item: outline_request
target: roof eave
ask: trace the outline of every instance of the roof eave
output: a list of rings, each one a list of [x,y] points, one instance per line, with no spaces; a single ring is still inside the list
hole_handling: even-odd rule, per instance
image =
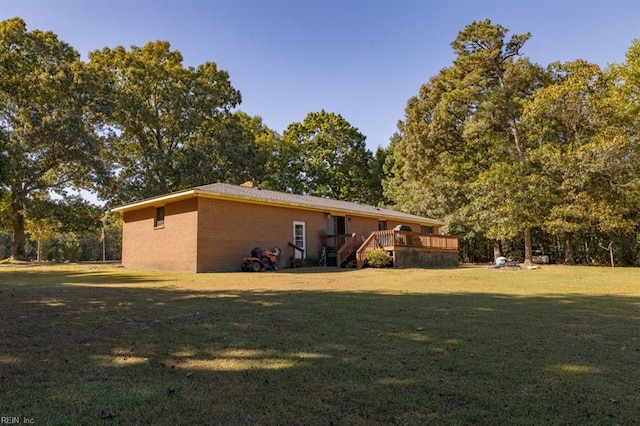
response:
[[[262,203],[277,206],[302,209],[312,211],[349,214],[373,218],[389,218],[400,221],[407,220],[423,224],[443,226],[445,222],[429,218],[415,217],[408,218],[400,217],[403,213],[398,211],[398,216],[391,214],[387,214],[383,211],[378,212],[366,212],[348,209],[340,209],[324,207],[316,207],[307,205],[300,203],[288,202],[284,200],[275,201],[271,199],[239,194],[231,194],[220,191],[214,191],[197,187],[196,188],[141,200],[140,201],[113,208],[111,212],[123,213],[127,211],[137,210],[148,207],[157,206],[161,206],[169,202],[177,201],[200,196],[211,198],[218,198],[230,200],[241,201],[249,203]]]
[[[163,195],[142,200],[132,203],[116,207],[110,210],[113,212],[123,213],[127,211],[136,210],[151,206],[160,206],[170,201],[176,201],[191,198],[197,196],[197,191],[193,189]]]

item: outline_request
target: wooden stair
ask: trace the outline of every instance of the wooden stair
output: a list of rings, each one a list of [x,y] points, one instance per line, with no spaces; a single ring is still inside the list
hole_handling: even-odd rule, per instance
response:
[[[341,263],[340,267],[343,268],[356,268],[357,266],[357,262],[356,255],[355,251],[354,251],[345,258]]]

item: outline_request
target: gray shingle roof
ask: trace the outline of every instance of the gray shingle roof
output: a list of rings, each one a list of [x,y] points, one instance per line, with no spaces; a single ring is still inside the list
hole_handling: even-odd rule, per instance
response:
[[[328,212],[335,215],[337,213],[359,215],[378,218],[383,220],[392,219],[400,222],[404,221],[428,226],[433,225],[444,225],[444,221],[422,217],[388,209],[381,208],[364,204],[306,195],[299,195],[261,189],[257,187],[248,187],[223,183],[215,183],[146,199],[113,208],[112,212],[122,212],[134,210],[173,201],[201,196],[216,198],[221,197],[248,202],[259,202],[289,207]]]
[[[343,213],[358,214],[383,218],[395,219],[399,221],[407,221],[431,225],[445,225],[442,221],[409,214],[393,210],[381,208],[364,204],[306,195],[293,194],[261,189],[257,187],[248,187],[223,183],[215,183],[194,188],[196,192],[211,196],[227,196],[251,201],[251,200],[318,210],[325,210],[332,213]]]

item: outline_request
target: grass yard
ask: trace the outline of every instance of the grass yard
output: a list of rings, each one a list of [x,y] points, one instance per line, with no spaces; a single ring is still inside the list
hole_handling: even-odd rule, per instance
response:
[[[85,265],[35,266],[0,264],[0,415],[44,425],[140,424],[307,425],[539,424],[626,425],[640,424],[640,269],[548,266],[538,270],[498,271],[475,267],[441,270],[353,270],[323,269],[285,270],[278,273],[177,274],[132,271],[120,268]]]

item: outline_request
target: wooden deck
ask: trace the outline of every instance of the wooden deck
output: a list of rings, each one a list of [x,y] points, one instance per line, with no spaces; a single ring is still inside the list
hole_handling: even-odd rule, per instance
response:
[[[345,266],[350,259],[354,259],[354,265],[360,268],[366,264],[367,253],[375,248],[381,248],[391,253],[393,257],[394,265],[398,265],[399,256],[410,252],[419,257],[421,253],[441,253],[450,257],[458,253],[458,238],[450,235],[430,234],[424,234],[416,232],[406,231],[385,230],[372,232],[365,240],[355,234],[326,235],[324,243],[333,262],[335,258],[335,266]]]

